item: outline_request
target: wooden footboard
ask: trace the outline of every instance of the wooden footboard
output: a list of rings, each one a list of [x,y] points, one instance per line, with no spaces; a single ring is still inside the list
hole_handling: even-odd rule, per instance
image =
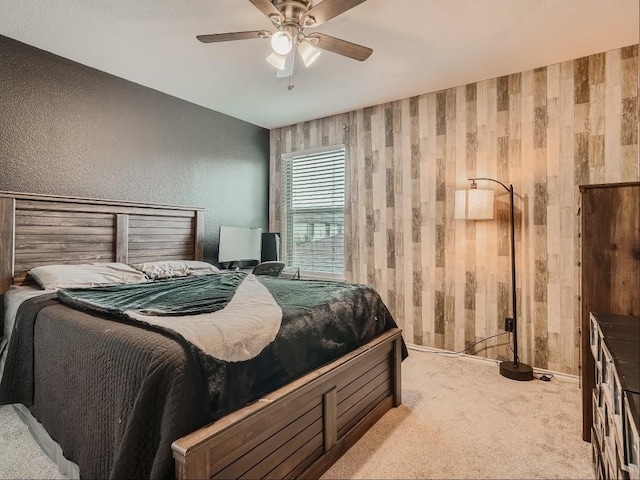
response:
[[[401,404],[401,331],[393,328],[362,347],[324,366],[265,396],[252,404],[174,442],[172,446],[176,463],[176,475],[178,479],[228,478],[318,478],[388,410]]]

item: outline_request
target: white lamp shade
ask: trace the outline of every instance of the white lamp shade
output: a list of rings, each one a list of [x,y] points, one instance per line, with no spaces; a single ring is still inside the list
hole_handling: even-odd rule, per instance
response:
[[[286,61],[287,57],[286,55],[279,54],[275,52],[272,52],[267,58],[266,60],[273,66],[277,69],[280,70],[284,70],[285,68]]]
[[[298,51],[302,59],[305,66],[308,67],[319,57],[321,51],[315,47],[309,42],[304,39],[298,46]]]
[[[293,40],[291,36],[288,32],[283,31],[279,31],[274,33],[271,37],[271,45],[275,53],[282,55],[286,55],[292,50],[293,46]]]
[[[455,192],[455,219],[484,220],[493,219],[494,194],[494,190],[476,189],[471,189],[467,190],[460,190]]]

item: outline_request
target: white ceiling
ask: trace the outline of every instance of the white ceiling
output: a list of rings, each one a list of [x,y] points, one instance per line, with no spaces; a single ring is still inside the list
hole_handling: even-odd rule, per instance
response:
[[[247,0],[0,0],[0,34],[154,89],[267,128],[273,128],[525,70],[637,43],[639,39],[639,0],[370,0],[318,27],[317,31],[373,48],[373,55],[363,63],[325,51],[309,69],[297,63],[294,90],[287,90],[287,79],[275,79],[274,70],[265,60],[270,51],[269,41],[260,39],[212,44],[199,43],[195,35],[271,28],[271,22]]]

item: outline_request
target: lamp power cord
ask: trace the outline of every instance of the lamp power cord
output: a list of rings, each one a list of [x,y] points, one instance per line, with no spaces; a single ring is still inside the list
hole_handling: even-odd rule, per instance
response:
[[[456,355],[467,354],[477,345],[487,341],[494,338],[500,337],[506,335],[510,336],[512,332],[504,332],[484,338],[472,344],[466,348],[462,350],[453,352],[447,351],[441,351],[425,350],[424,353],[427,353],[439,355]],[[539,380],[547,382],[551,380],[554,376],[552,373],[534,370],[534,374],[538,375],[536,378]],[[514,351],[509,340],[508,345],[513,354]],[[496,360],[496,364],[498,365],[503,361],[499,360]]]
[[[475,346],[479,344],[487,341],[491,339],[503,336],[508,334],[510,332],[504,332],[499,334],[498,334],[487,337],[476,342],[466,348],[462,350],[453,352],[447,351],[425,351],[425,353],[429,353],[441,355],[457,355],[469,353]]]

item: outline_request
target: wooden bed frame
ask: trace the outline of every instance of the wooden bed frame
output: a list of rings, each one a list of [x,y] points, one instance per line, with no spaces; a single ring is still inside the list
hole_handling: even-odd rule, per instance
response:
[[[294,381],[239,410],[174,442],[173,447],[177,478],[318,478],[388,410],[401,404],[401,362],[402,342],[400,329],[394,329],[386,332],[362,347]],[[0,192],[0,297],[12,285],[29,284],[28,270],[39,265],[66,263],[114,262],[131,263],[169,259],[203,259],[204,211],[199,208],[6,192]]]

